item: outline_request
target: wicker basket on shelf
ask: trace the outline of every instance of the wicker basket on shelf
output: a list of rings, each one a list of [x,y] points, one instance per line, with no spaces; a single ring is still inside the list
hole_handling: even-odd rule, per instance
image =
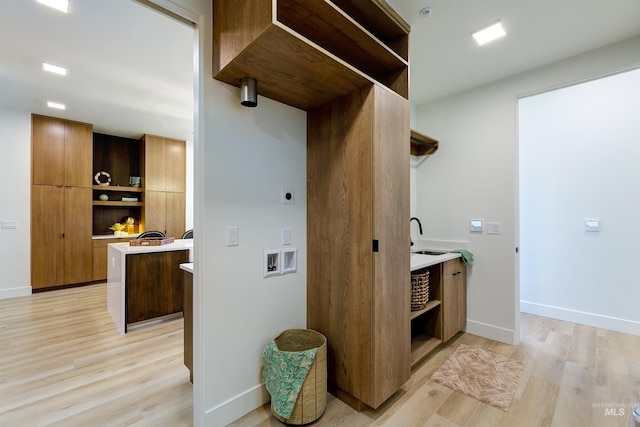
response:
[[[427,270],[421,272],[415,272],[411,274],[411,311],[416,311],[424,308],[429,299],[429,271]]]

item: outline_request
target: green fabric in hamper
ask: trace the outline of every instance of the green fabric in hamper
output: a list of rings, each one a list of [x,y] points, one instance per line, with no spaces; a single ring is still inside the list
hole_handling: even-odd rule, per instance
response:
[[[264,370],[263,371],[263,380],[272,399],[272,407],[277,414],[286,419],[290,418],[291,414],[294,409],[298,395],[302,387],[309,370],[313,362],[318,349],[314,348],[308,350],[298,351],[281,351],[278,347],[275,341],[271,341],[265,349],[263,353]]]

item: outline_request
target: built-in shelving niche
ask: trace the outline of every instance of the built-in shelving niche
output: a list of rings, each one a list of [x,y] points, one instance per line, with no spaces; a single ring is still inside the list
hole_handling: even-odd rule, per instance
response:
[[[136,230],[142,214],[141,210],[143,205],[143,192],[141,187],[129,187],[129,180],[130,176],[140,176],[141,166],[141,147],[140,140],[97,133],[93,133],[93,174],[103,171],[109,173],[111,180],[110,186],[98,186],[94,181],[93,192],[93,235],[108,235],[114,232],[108,228],[116,222],[122,222],[128,217],[136,218]],[[138,198],[137,202],[122,202],[122,198]],[[99,198],[101,194],[105,194],[109,197],[107,201],[103,201]]]

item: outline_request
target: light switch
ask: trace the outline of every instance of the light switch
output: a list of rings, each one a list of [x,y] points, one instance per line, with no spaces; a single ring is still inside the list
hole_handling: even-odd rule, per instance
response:
[[[497,222],[487,222],[487,234],[497,235],[501,234],[501,223]]]
[[[290,245],[291,243],[291,229],[289,228],[283,228],[282,231],[282,245]]]
[[[230,226],[228,227],[227,228],[227,246],[238,246],[239,244],[239,230],[237,226]]]
[[[586,232],[598,232],[600,231],[599,222],[601,222],[597,219],[588,219],[590,220],[585,220],[585,223],[584,228]]]
[[[1,228],[4,229],[18,229],[18,221],[16,220],[2,220],[1,223]]]

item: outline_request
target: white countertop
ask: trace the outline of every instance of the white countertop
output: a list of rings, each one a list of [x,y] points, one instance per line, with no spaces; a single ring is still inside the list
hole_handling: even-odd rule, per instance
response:
[[[176,239],[173,243],[157,246],[130,246],[128,242],[122,243],[112,243],[108,246],[126,255],[131,254],[146,253],[161,252],[181,250],[191,250],[193,247],[193,239]]]
[[[139,234],[135,234],[119,235],[109,234],[111,235],[93,235],[92,238],[93,240],[110,239],[130,238],[134,238],[138,236],[139,236]]]
[[[193,273],[193,267],[194,263],[190,262],[191,263],[186,263],[180,264],[180,269],[190,273]]]
[[[459,253],[446,253],[439,255],[434,255],[416,254],[412,253],[410,263],[412,271],[431,266],[437,264],[450,260],[458,258],[461,256]]]

